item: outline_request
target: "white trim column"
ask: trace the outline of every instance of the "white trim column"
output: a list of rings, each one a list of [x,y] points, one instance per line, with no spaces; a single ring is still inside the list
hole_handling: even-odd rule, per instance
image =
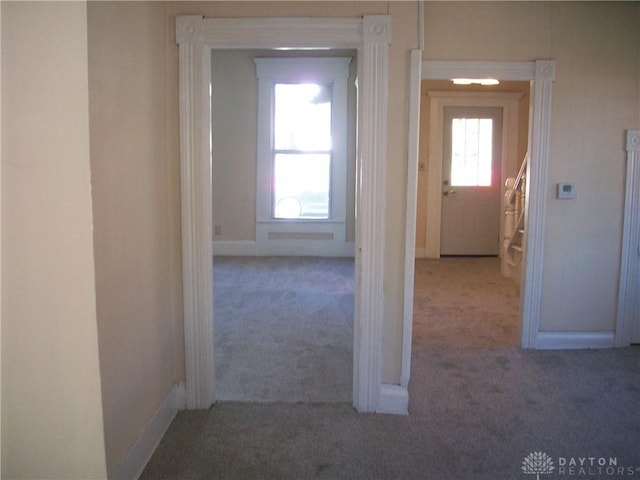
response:
[[[387,152],[388,54],[391,30],[390,16],[364,16],[361,68],[358,73],[359,102],[358,155],[358,173],[356,247],[356,278],[354,364],[354,407],[360,411],[379,411],[382,364],[382,339],[384,316],[384,248]]]
[[[623,235],[618,300],[618,307],[614,343],[615,347],[628,347],[632,341],[634,322],[638,322],[638,314],[640,316],[638,274],[638,265],[640,261],[640,130],[626,130],[626,149],[627,155],[625,197]]]
[[[186,379],[186,404],[189,409],[208,409],[214,402],[213,297],[211,198],[211,160],[209,135],[210,127],[208,83],[202,72],[210,71],[210,58],[209,49],[204,47],[201,36],[203,17],[195,15],[177,17],[176,35],[179,46],[180,150],[181,154],[182,230],[183,293],[184,311],[185,361]]]
[[[527,170],[527,187],[525,203],[525,267],[523,271],[521,302],[522,318],[522,340],[521,344],[523,348],[536,348],[536,340],[538,335],[540,320],[543,276],[545,221],[547,198],[552,97],[553,83],[555,79],[555,60],[536,60],[534,74],[533,104],[530,130],[529,159]]]
[[[410,378],[413,312],[416,236],[417,197],[418,187],[419,147],[420,125],[422,61],[422,49],[412,49],[410,56],[409,121],[407,168],[407,178],[405,252],[405,265],[403,330],[402,365],[400,386],[407,388]]]

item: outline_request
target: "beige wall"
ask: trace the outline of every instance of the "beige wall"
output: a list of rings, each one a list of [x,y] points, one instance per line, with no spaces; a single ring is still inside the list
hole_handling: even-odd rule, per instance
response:
[[[349,129],[347,195],[347,241],[353,242],[355,238],[355,154],[356,93],[355,82],[357,67],[356,52],[338,50],[329,52],[254,50],[217,50],[212,52],[212,168],[213,224],[221,227],[221,235],[214,234],[213,240],[229,240],[254,241],[256,216],[256,160],[258,85],[254,57],[275,57],[336,56],[353,57],[350,67],[350,77],[348,83],[348,123]]]
[[[170,104],[177,103],[177,97],[167,94],[167,38],[170,32],[163,2],[136,3],[88,2],[88,14],[90,130],[97,310],[106,449],[108,471],[112,473],[177,380],[184,378],[184,359],[180,270],[179,157],[171,147],[178,140],[178,131],[167,129]]]
[[[80,2],[50,3],[2,2],[2,347],[2,478],[46,478],[85,479],[106,478],[98,351],[92,235],[87,86],[86,5]]]
[[[541,331],[610,331],[614,330],[621,241],[625,157],[623,137],[625,129],[638,128],[638,33],[638,2],[512,2],[427,2],[425,7],[426,33],[424,58],[431,60],[499,60],[528,61],[538,58],[555,59],[557,71],[553,96],[550,157],[542,300]],[[561,201],[554,198],[556,182],[574,182],[577,189],[577,200]]]
[[[213,240],[232,240],[251,241],[255,240],[256,205],[256,178],[257,94],[257,81],[253,59],[255,52],[244,50],[222,50],[212,52],[212,196],[213,206],[212,213],[213,223],[221,228],[221,234],[217,235],[213,232]]]

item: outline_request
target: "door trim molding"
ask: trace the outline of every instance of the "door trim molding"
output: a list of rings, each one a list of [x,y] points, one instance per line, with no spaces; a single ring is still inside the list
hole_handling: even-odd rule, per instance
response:
[[[624,219],[619,286],[618,291],[618,303],[615,333],[615,347],[625,347],[630,345],[632,341],[634,322],[638,322],[638,304],[639,300],[638,267],[640,251],[640,130],[626,130],[626,178],[624,212]]]
[[[421,100],[422,50],[413,49],[410,54],[409,121],[407,167],[407,178],[405,251],[404,266],[405,272],[404,283],[403,318],[402,358],[400,386],[406,390],[410,379],[412,343],[415,259],[417,254],[416,244],[417,202],[419,158],[420,118]]]
[[[546,224],[546,210],[548,187],[548,171],[550,147],[552,95],[555,78],[555,60],[536,60],[534,65],[533,92],[533,102],[531,113],[529,143],[529,160],[527,168],[527,188],[525,200],[525,222],[526,228],[524,240],[525,255],[521,286],[521,339],[523,348],[537,348],[536,341],[539,331],[542,297],[544,251],[544,243]]]
[[[382,339],[384,315],[384,235],[378,234],[385,231],[387,144],[388,59],[391,30],[391,16],[375,15],[357,18],[205,18],[200,15],[189,15],[176,18],[176,40],[179,46],[179,69],[182,242],[186,388],[187,409],[208,408],[215,402],[214,379],[212,275],[211,165],[209,87],[211,79],[211,49],[272,48],[287,47],[316,49],[327,48],[356,48],[358,52],[359,99],[358,126],[358,172],[359,184],[356,196],[358,215],[356,222],[356,271],[354,333],[353,406],[361,412],[379,412],[382,371]]]
[[[535,62],[505,62],[483,61],[423,61],[423,79],[442,80],[449,80],[453,78],[493,78],[504,81],[530,81],[534,79],[535,71]]]
[[[504,182],[506,171],[517,171],[517,143],[519,99],[522,95],[516,92],[450,92],[430,91],[429,96],[431,100],[429,134],[429,139],[441,139],[443,134],[444,111],[446,107],[460,106],[479,107],[497,107],[503,109],[501,146],[502,150],[502,168],[501,177]],[[429,141],[429,161],[427,167],[427,212],[425,242],[425,254],[427,258],[439,258],[441,242],[442,187],[443,151],[442,141]],[[500,233],[502,233],[503,218],[500,218]],[[501,197],[504,193],[504,186],[501,185]],[[500,238],[497,246],[500,253]],[[514,159],[511,166],[509,159]]]
[[[530,160],[527,173],[528,186],[525,204],[525,221],[527,225],[525,243],[526,247],[525,264],[521,286],[521,344],[523,348],[536,348],[536,340],[539,329],[541,308],[545,222],[547,195],[551,116],[553,83],[555,79],[555,60],[536,60],[532,62],[477,62],[455,61],[423,61],[423,79],[480,78],[492,77],[501,80],[524,80],[533,82],[529,143]]]

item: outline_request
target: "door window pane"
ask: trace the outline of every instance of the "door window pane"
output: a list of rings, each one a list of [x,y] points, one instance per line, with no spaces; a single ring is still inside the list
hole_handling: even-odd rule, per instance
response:
[[[452,133],[451,186],[491,186],[492,180],[492,138],[493,120],[478,118],[453,118],[452,123]]]
[[[274,95],[274,146],[276,150],[326,151],[331,150],[331,87],[326,85],[312,84],[276,84]]]
[[[329,153],[323,154],[288,154],[276,153],[274,159],[274,217],[281,219],[329,219],[330,163],[331,156]]]

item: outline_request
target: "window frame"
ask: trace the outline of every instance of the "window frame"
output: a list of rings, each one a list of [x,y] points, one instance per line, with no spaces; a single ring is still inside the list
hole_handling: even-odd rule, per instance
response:
[[[272,136],[271,167],[272,190],[271,201],[271,214],[273,219],[316,220],[331,220],[331,193],[332,189],[331,174],[333,167],[332,123],[332,116],[334,108],[333,99],[333,83],[291,83],[275,82],[273,88],[274,106],[271,117],[271,132]],[[329,143],[322,145],[293,145],[287,140],[282,139],[278,127],[278,91],[279,87],[298,87],[312,85],[329,90],[329,103],[328,116],[324,117],[323,125],[327,130]],[[298,190],[300,180],[308,182],[319,181],[319,177],[314,175],[314,181],[309,177],[303,179],[296,177],[293,183],[285,182],[288,186],[286,196],[279,198],[281,192],[278,188],[280,181],[285,179],[279,177],[278,161],[279,157],[285,162],[285,158],[296,157],[288,168],[297,168],[303,176],[305,165],[299,162],[312,161],[311,157],[324,157],[322,162],[328,162],[322,172],[316,172],[324,178],[326,173],[326,190],[312,192],[302,188]],[[326,214],[323,210],[322,216],[309,214],[302,199],[306,196],[313,195],[313,193],[326,194]],[[297,201],[300,210],[298,216],[282,216],[278,215],[279,202],[292,198]],[[288,117],[292,122],[299,125],[300,121],[299,117]],[[309,133],[309,125],[302,129],[305,133]],[[282,145],[278,146],[279,140],[283,141]],[[311,136],[315,137],[316,133],[314,131]],[[301,157],[308,157],[305,161]],[[297,183],[297,187],[292,186]]]
[[[254,58],[258,83],[258,112],[256,206],[256,231],[258,235],[262,228],[282,224],[296,224],[298,228],[304,230],[307,223],[311,229],[318,224],[346,224],[347,196],[347,84],[352,57],[287,57],[265,58]],[[276,84],[301,84],[304,83],[330,84],[332,88],[332,146],[331,150],[329,214],[327,219],[283,218],[276,218],[273,204],[274,192],[272,187],[275,149],[273,132],[274,88]]]

